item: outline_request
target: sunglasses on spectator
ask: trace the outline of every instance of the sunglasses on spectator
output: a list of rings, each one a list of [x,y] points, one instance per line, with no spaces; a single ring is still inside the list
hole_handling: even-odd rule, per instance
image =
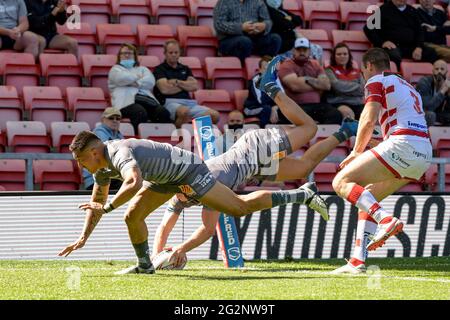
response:
[[[117,116],[112,116],[107,118],[110,120],[114,120],[119,121],[121,120],[121,117]]]

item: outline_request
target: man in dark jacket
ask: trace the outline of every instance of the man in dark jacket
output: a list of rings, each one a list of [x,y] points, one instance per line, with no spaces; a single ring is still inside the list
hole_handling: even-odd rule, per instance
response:
[[[450,21],[447,21],[447,13],[439,9],[434,8],[435,0],[420,0],[421,5],[417,10],[421,25],[424,30],[424,35],[425,45],[426,45],[434,49],[440,58],[445,60],[446,62],[450,63],[450,47],[446,45],[446,35],[450,34]]]
[[[56,27],[56,23],[63,25],[67,20],[66,5],[65,0],[25,0],[28,12],[28,19],[31,31],[39,35],[41,47],[39,51],[43,52],[45,48],[64,50],[78,57],[78,44],[75,38],[64,35],[58,35]]]
[[[399,69],[402,58],[408,58],[417,61],[433,62],[438,59],[436,52],[431,48],[424,45],[424,35],[417,12],[414,8],[406,3],[406,0],[392,0],[383,4],[380,9],[381,28],[376,28],[369,29],[366,23],[364,27],[365,34],[372,44],[376,47],[384,48],[388,54],[391,60],[395,62]]]
[[[290,12],[284,9],[281,0],[266,0],[268,11],[273,24],[271,32],[277,34],[281,37],[282,43],[281,47],[279,51],[281,53],[287,52],[293,48],[296,37],[295,28],[302,25],[302,21],[301,17]]]
[[[442,60],[437,60],[433,65],[433,74],[429,76],[426,76],[420,79],[416,86],[417,91],[421,94],[424,110],[426,113],[426,119],[429,126],[435,124],[435,120],[446,126],[450,125],[450,80],[447,79],[447,63]]]

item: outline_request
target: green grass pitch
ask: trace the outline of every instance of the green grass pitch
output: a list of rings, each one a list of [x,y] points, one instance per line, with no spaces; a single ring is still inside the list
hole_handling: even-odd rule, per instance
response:
[[[354,276],[338,276],[327,274],[331,270],[342,265],[344,261],[340,259],[319,260],[271,261],[247,261],[245,269],[225,269],[221,261],[189,261],[185,270],[177,271],[160,271],[153,275],[137,275],[115,276],[114,272],[130,265],[132,262],[77,261],[0,261],[0,300],[13,299],[172,299],[279,299],[288,300],[311,299],[315,300],[328,299],[434,299],[450,300],[450,257],[435,257],[431,258],[401,258],[369,259],[366,266],[372,266],[370,274]]]

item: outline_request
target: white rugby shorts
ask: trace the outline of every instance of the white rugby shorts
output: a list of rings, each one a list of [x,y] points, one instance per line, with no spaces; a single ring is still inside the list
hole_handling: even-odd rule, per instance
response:
[[[413,136],[403,135],[391,136],[386,140],[382,142],[377,146],[370,150],[382,164],[386,166],[397,178],[405,178],[413,180],[419,180],[428,169],[430,165],[430,161],[432,157],[432,147],[431,142],[427,139]]]

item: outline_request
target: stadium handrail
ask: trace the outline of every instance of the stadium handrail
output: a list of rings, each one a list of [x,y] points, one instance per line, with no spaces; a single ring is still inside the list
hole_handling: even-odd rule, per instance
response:
[[[73,160],[72,154],[68,153],[0,153],[0,159],[21,159],[26,161],[25,186],[26,191],[33,191],[33,169],[32,165],[34,160]],[[445,192],[445,165],[450,163],[450,158],[432,158],[430,162],[433,164],[437,164],[438,168],[438,192]],[[342,157],[330,156],[325,158],[322,162],[340,163],[344,158]],[[311,173],[308,177],[309,182],[314,180],[314,173]]]

